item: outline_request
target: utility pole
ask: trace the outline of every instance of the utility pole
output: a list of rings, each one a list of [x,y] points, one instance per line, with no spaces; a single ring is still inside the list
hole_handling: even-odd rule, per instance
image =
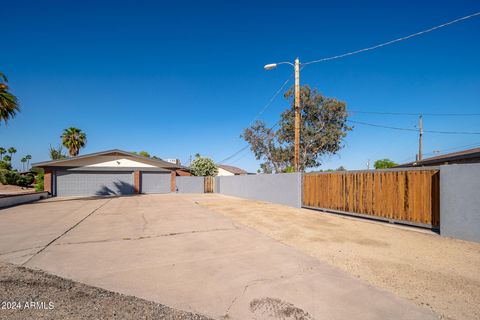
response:
[[[294,63],[288,62],[271,63],[264,66],[264,70],[270,70],[274,69],[279,65],[283,64],[287,64],[294,67],[295,83],[294,90],[295,88],[295,99],[294,103],[295,121],[294,153],[294,171],[299,173],[300,169],[300,136],[301,118],[300,95],[300,62],[298,56]]]
[[[423,115],[420,115],[419,118],[419,146],[418,161],[422,161],[422,149],[423,147],[422,142],[423,130],[423,126],[422,121]]]
[[[300,158],[300,132],[301,120],[300,97],[300,64],[298,56],[295,60],[294,71],[295,69],[295,128],[295,134],[294,157],[294,166],[295,172],[299,172],[300,170],[299,162]]]

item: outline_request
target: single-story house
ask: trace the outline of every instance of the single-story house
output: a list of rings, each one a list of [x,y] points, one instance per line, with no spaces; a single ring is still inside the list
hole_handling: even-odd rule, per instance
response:
[[[221,165],[217,164],[218,170],[218,176],[225,176],[242,175],[246,175],[249,173],[248,172],[240,168],[228,165]]]
[[[475,148],[441,155],[440,155],[423,159],[421,161],[417,161],[403,164],[397,166],[394,168],[416,167],[431,166],[436,166],[450,164],[480,163],[480,148]]]
[[[45,172],[44,181],[44,190],[55,196],[83,196],[106,195],[122,195],[140,193],[166,193],[175,191],[175,176],[180,175],[189,175],[189,168],[159,159],[150,158],[124,151],[115,149],[111,150],[62,159],[36,163],[31,165],[36,168],[43,168]]]

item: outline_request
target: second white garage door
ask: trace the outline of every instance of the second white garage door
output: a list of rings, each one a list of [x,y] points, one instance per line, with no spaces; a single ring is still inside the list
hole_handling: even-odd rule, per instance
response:
[[[170,172],[166,173],[162,172],[163,173],[157,172],[142,172],[141,177],[141,193],[170,193],[170,186],[171,176]]]

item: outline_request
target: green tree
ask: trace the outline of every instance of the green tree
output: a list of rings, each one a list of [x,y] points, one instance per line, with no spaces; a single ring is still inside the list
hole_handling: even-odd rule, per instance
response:
[[[10,163],[11,163],[12,157],[8,155],[5,155],[3,158],[4,161]]]
[[[7,148],[9,149],[7,150],[10,155],[11,159],[13,159],[13,154],[14,154],[18,151],[13,147],[9,147],[11,148]]]
[[[341,149],[343,140],[352,128],[347,125],[347,112],[345,103],[334,99],[322,96],[316,89],[312,89],[308,86],[302,86],[300,91],[301,113],[300,166],[301,172],[306,169],[320,166],[323,156],[336,153]],[[245,129],[242,136],[249,144],[257,160],[262,160],[261,167],[265,173],[276,172],[286,172],[289,167],[293,167],[294,141],[294,131],[295,113],[291,107],[282,113],[279,123],[279,129],[268,128],[263,121],[257,121],[250,127]],[[290,89],[284,95],[286,99],[291,101],[293,107],[294,90]]]
[[[343,166],[341,166],[339,167],[334,171],[346,171],[346,168]]]
[[[8,120],[14,117],[16,113],[20,111],[20,107],[16,96],[9,92],[8,81],[7,77],[2,73],[0,71],[0,125],[3,120],[7,125]]]
[[[192,162],[191,165],[190,170],[191,168],[191,174],[195,176],[216,176],[218,173],[218,169],[213,160],[209,158],[198,155]]]
[[[49,151],[49,152],[51,160],[57,160],[67,158],[67,156],[63,153],[63,149],[62,145],[60,145],[56,148],[53,148],[50,144]]]
[[[24,158],[20,158],[22,159],[20,160],[22,164],[22,171],[25,171],[25,165],[27,161],[26,157],[22,157]]]
[[[393,167],[398,165],[398,164],[391,160],[387,158],[383,159],[382,159],[375,161],[374,165],[375,169],[385,169]]]
[[[2,156],[6,153],[6,149],[2,147],[0,147],[0,159],[4,157]]]
[[[149,158],[151,157],[149,153],[145,151],[141,151],[137,153],[140,155],[148,158]]]
[[[67,148],[69,152],[70,156],[78,156],[80,149],[86,145],[87,139],[86,134],[80,129],[73,127],[68,128],[64,130],[61,136],[63,146]]]

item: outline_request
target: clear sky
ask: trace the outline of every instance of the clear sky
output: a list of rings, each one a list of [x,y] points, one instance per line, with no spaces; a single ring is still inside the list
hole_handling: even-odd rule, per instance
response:
[[[0,70],[8,76],[12,90],[20,99],[22,112],[6,125],[0,125],[0,146],[17,148],[15,166],[20,167],[18,160],[26,154],[32,154],[33,162],[48,160],[48,147],[59,145],[61,130],[72,125],[87,132],[88,142],[81,154],[117,148],[129,151],[145,151],[163,158],[180,158],[184,164],[196,152],[219,161],[246,145],[239,136],[292,72],[288,65],[268,72],[262,69],[264,64],[300,57],[301,61],[309,61],[358,49],[416,32],[480,10],[479,1],[288,1],[261,2],[257,1],[181,1],[17,1],[2,2],[2,35],[0,55]],[[480,113],[480,16],[391,46],[346,58],[307,66],[302,70],[301,82],[317,88],[325,95],[345,101],[350,110],[393,112]],[[344,142],[345,146],[339,154],[325,159],[324,168],[335,168],[342,165],[350,169],[363,169],[367,160],[388,157],[398,162],[413,160],[418,147],[416,133],[356,125]],[[425,116],[424,123],[425,130],[464,131],[480,131],[480,117],[455,117]],[[480,135],[446,135],[425,133],[424,152],[445,151],[458,146],[480,144]],[[352,120],[414,129],[418,121],[416,117],[354,114]],[[275,123],[287,103],[280,95],[260,118],[270,124]],[[254,172],[259,166],[250,151],[245,151],[228,162]]]

